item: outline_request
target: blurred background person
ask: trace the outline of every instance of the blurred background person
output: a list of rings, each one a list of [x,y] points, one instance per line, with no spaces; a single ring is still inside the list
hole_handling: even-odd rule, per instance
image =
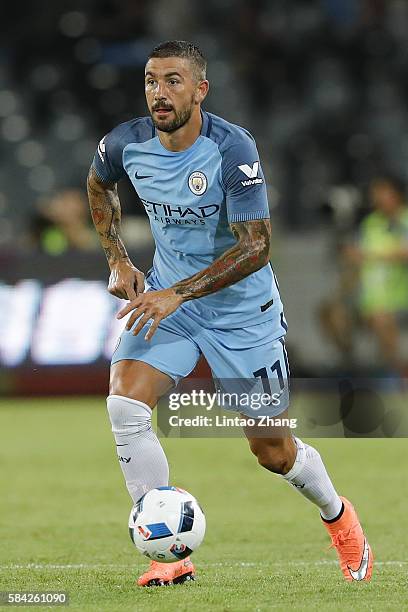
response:
[[[323,303],[320,310],[320,320],[327,337],[334,342],[343,357],[343,364],[353,368],[355,331],[358,327],[365,326],[374,334],[378,348],[377,362],[384,371],[404,374],[405,366],[400,345],[401,327],[408,318],[408,209],[405,198],[405,189],[403,183],[398,179],[389,175],[381,175],[372,180],[369,189],[369,198],[372,209],[360,224],[355,241],[344,244],[340,249],[340,282],[336,297]]]
[[[48,200],[42,201],[38,206],[36,214],[31,218],[29,237],[31,246],[50,255],[60,255],[71,250],[88,251],[93,250],[97,247],[94,232],[91,232],[87,202],[82,191],[75,189],[67,189],[58,192]]]

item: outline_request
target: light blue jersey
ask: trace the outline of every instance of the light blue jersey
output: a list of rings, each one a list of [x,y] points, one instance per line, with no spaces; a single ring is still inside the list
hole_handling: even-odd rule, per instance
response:
[[[154,289],[166,288],[204,269],[236,242],[228,223],[270,218],[265,183],[255,142],[247,131],[207,112],[202,112],[202,132],[192,146],[181,152],[168,151],[161,143],[150,117],[133,119],[116,127],[100,142],[93,164],[96,173],[104,182],[116,182],[128,175],[148,215],[156,247],[152,269],[146,274],[149,285]],[[186,302],[180,307],[203,327],[222,329],[234,329],[270,321],[272,325],[270,339],[282,337],[287,329],[276,279],[269,264],[239,282],[205,297]]]

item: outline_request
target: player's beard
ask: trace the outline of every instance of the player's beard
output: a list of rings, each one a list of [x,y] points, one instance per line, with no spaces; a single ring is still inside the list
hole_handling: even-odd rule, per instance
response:
[[[151,113],[153,122],[156,128],[161,131],[169,133],[177,130],[184,126],[189,120],[193,112],[194,106],[194,98],[192,98],[190,105],[179,111],[176,111],[173,107],[172,109],[175,116],[173,119],[166,121],[159,121],[155,120],[153,112]]]

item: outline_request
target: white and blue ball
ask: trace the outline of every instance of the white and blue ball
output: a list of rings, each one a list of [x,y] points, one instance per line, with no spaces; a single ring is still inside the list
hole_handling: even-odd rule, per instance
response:
[[[204,538],[206,523],[204,514],[195,498],[188,492],[176,487],[171,486],[152,489],[143,496],[132,509],[129,518],[129,532],[133,543],[140,552],[153,560],[165,563],[174,562],[185,558],[198,548]]]

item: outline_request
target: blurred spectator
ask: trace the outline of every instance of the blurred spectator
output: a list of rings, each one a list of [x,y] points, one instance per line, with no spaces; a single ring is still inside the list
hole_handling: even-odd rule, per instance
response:
[[[319,211],[331,185],[349,183],[361,188],[378,169],[385,166],[408,180],[407,112],[408,72],[407,34],[408,30],[408,3],[402,0],[239,0],[189,0],[159,1],[97,0],[52,3],[41,0],[26,0],[22,14],[10,3],[0,26],[1,37],[0,50],[0,197],[6,202],[3,212],[12,229],[21,227],[38,197],[47,197],[49,191],[83,183],[98,141],[118,123],[146,113],[142,73],[148,51],[162,39],[187,37],[197,42],[208,57],[211,86],[207,109],[243,126],[255,134],[269,183],[279,195],[275,216],[280,216],[287,228],[301,230],[315,227],[320,223]],[[140,216],[144,209],[133,206],[136,197],[127,189],[121,199],[124,212]]]
[[[31,222],[30,233],[31,243],[41,251],[50,255],[59,255],[73,249],[83,251],[91,250],[97,247],[97,242],[95,233],[90,226],[87,200],[81,190],[69,189],[57,193],[51,199],[40,204],[38,211]]]
[[[344,359],[344,364],[352,365],[354,332],[357,325],[366,323],[376,337],[379,349],[379,360],[388,371],[404,372],[404,366],[400,351],[400,329],[402,320],[408,313],[408,209],[405,202],[404,188],[400,181],[390,176],[382,176],[373,180],[370,186],[370,201],[374,209],[361,223],[356,241],[345,245],[341,250],[340,263],[341,267],[340,284],[336,296],[323,304],[320,310],[320,319],[323,329],[330,340],[334,342]]]

